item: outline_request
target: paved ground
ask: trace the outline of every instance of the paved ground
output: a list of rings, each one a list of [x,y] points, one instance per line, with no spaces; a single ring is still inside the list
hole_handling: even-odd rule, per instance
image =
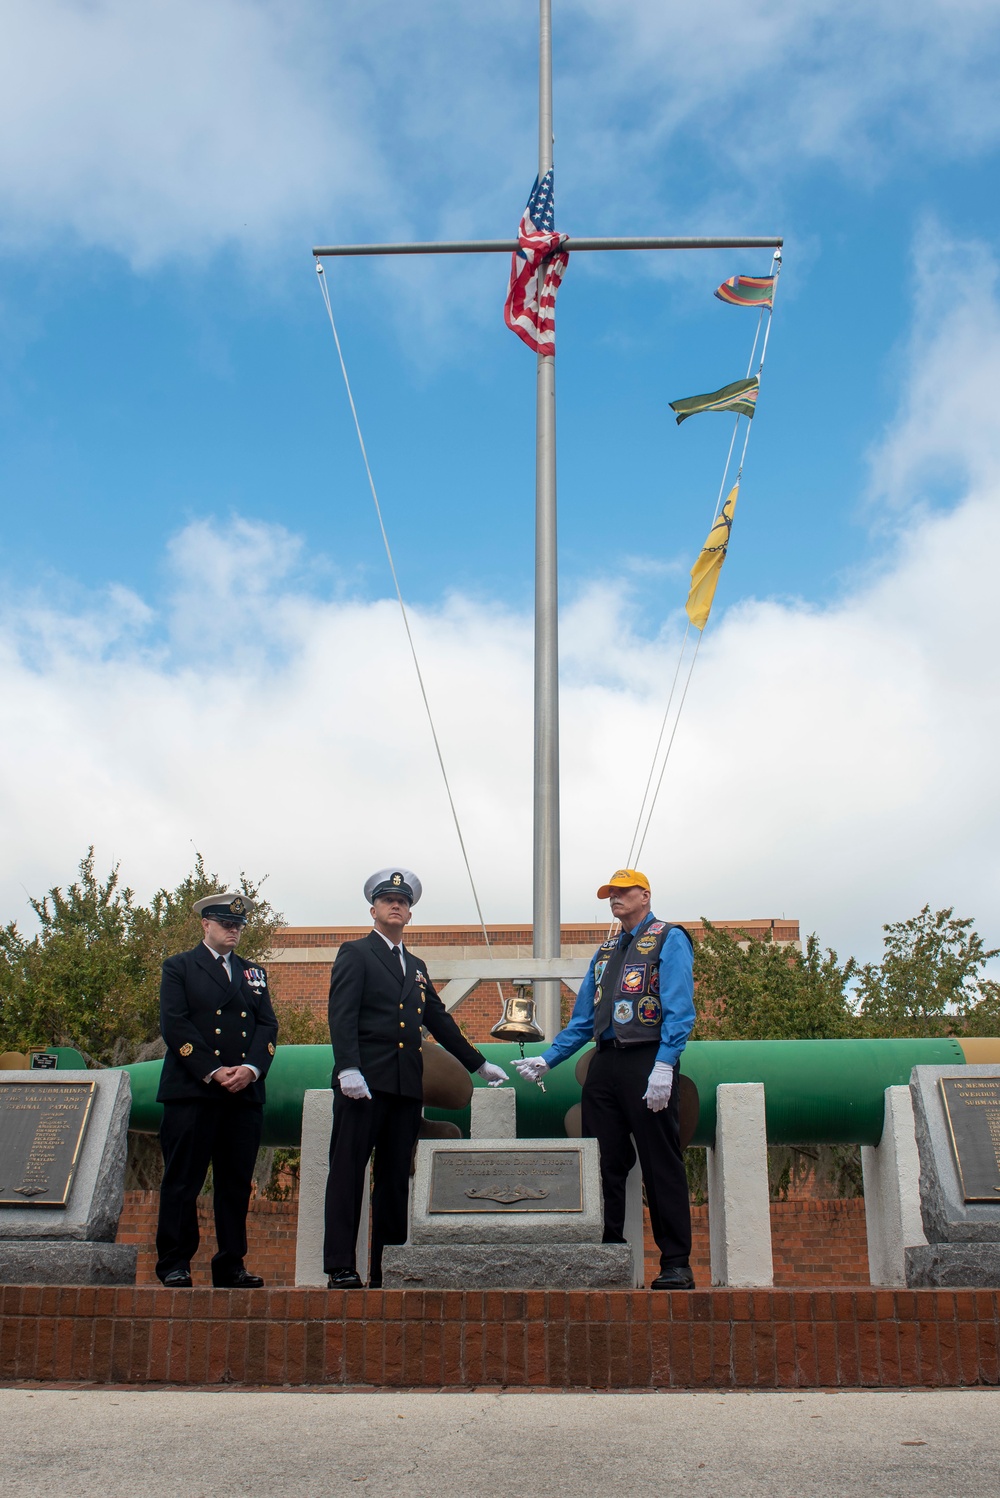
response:
[[[610,1498],[679,1493],[684,1498],[854,1498],[996,1498],[1000,1490],[1000,1391],[812,1393],[424,1393],[128,1391],[33,1388],[0,1389],[0,1487],[5,1498],[132,1498],[229,1498],[338,1498],[345,1493],[415,1498],[570,1498],[592,1493]]]

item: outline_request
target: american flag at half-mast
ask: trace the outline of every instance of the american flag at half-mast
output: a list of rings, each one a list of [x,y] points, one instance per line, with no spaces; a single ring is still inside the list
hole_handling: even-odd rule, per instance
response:
[[[512,256],[510,280],[504,310],[505,322],[532,350],[541,355],[555,356],[555,332],[554,311],[556,294],[568,262],[569,252],[563,248],[569,236],[554,231],[554,176],[551,167],[541,179],[536,179],[518,229],[519,248]]]

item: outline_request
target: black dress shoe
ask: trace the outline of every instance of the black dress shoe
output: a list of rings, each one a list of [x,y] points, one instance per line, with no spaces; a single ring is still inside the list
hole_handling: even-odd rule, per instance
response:
[[[255,1289],[264,1287],[264,1281],[262,1277],[251,1274],[242,1267],[229,1278],[224,1280],[213,1280],[213,1288],[228,1288]]]
[[[173,1289],[178,1288],[191,1288],[193,1283],[189,1270],[179,1268],[169,1272],[162,1280],[164,1287]]]
[[[330,1271],[328,1275],[327,1288],[334,1289],[361,1288],[363,1284],[357,1271],[347,1268]]]
[[[661,1270],[649,1287],[654,1290],[688,1290],[696,1288],[692,1271],[689,1266],[672,1266]]]

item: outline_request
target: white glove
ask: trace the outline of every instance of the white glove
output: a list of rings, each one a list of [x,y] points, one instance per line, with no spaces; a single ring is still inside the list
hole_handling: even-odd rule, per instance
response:
[[[664,1062],[656,1062],[649,1076],[647,1089],[643,1097],[651,1111],[657,1112],[666,1108],[670,1099],[673,1083],[673,1068]]]
[[[544,1074],[550,1069],[547,1062],[540,1056],[519,1059],[513,1061],[513,1066],[521,1078],[526,1081],[539,1083]]]
[[[371,1094],[362,1073],[356,1067],[342,1071],[339,1077],[340,1088],[344,1096],[352,1100],[362,1100],[371,1098]]]
[[[477,1070],[476,1074],[484,1079],[490,1087],[497,1087],[509,1080],[507,1072],[501,1066],[485,1061]]]

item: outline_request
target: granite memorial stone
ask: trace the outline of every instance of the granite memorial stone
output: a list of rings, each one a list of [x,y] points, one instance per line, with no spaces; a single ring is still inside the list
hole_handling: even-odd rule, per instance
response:
[[[137,1248],[114,1243],[122,1207],[131,1093],[128,1075],[120,1071],[56,1071],[5,1072],[0,1079],[0,1283],[95,1284],[134,1284]]]
[[[918,1067],[913,1070],[910,1087],[913,1100],[915,1133],[920,1161],[920,1207],[928,1244],[906,1249],[906,1277],[909,1287],[1000,1286],[1000,1066],[971,1065],[963,1067]]]
[[[424,1140],[419,1143],[411,1200],[410,1233],[407,1244],[385,1248],[382,1276],[386,1287],[479,1288],[610,1288],[630,1286],[634,1275],[629,1244],[603,1244],[603,1209],[597,1140]]]

